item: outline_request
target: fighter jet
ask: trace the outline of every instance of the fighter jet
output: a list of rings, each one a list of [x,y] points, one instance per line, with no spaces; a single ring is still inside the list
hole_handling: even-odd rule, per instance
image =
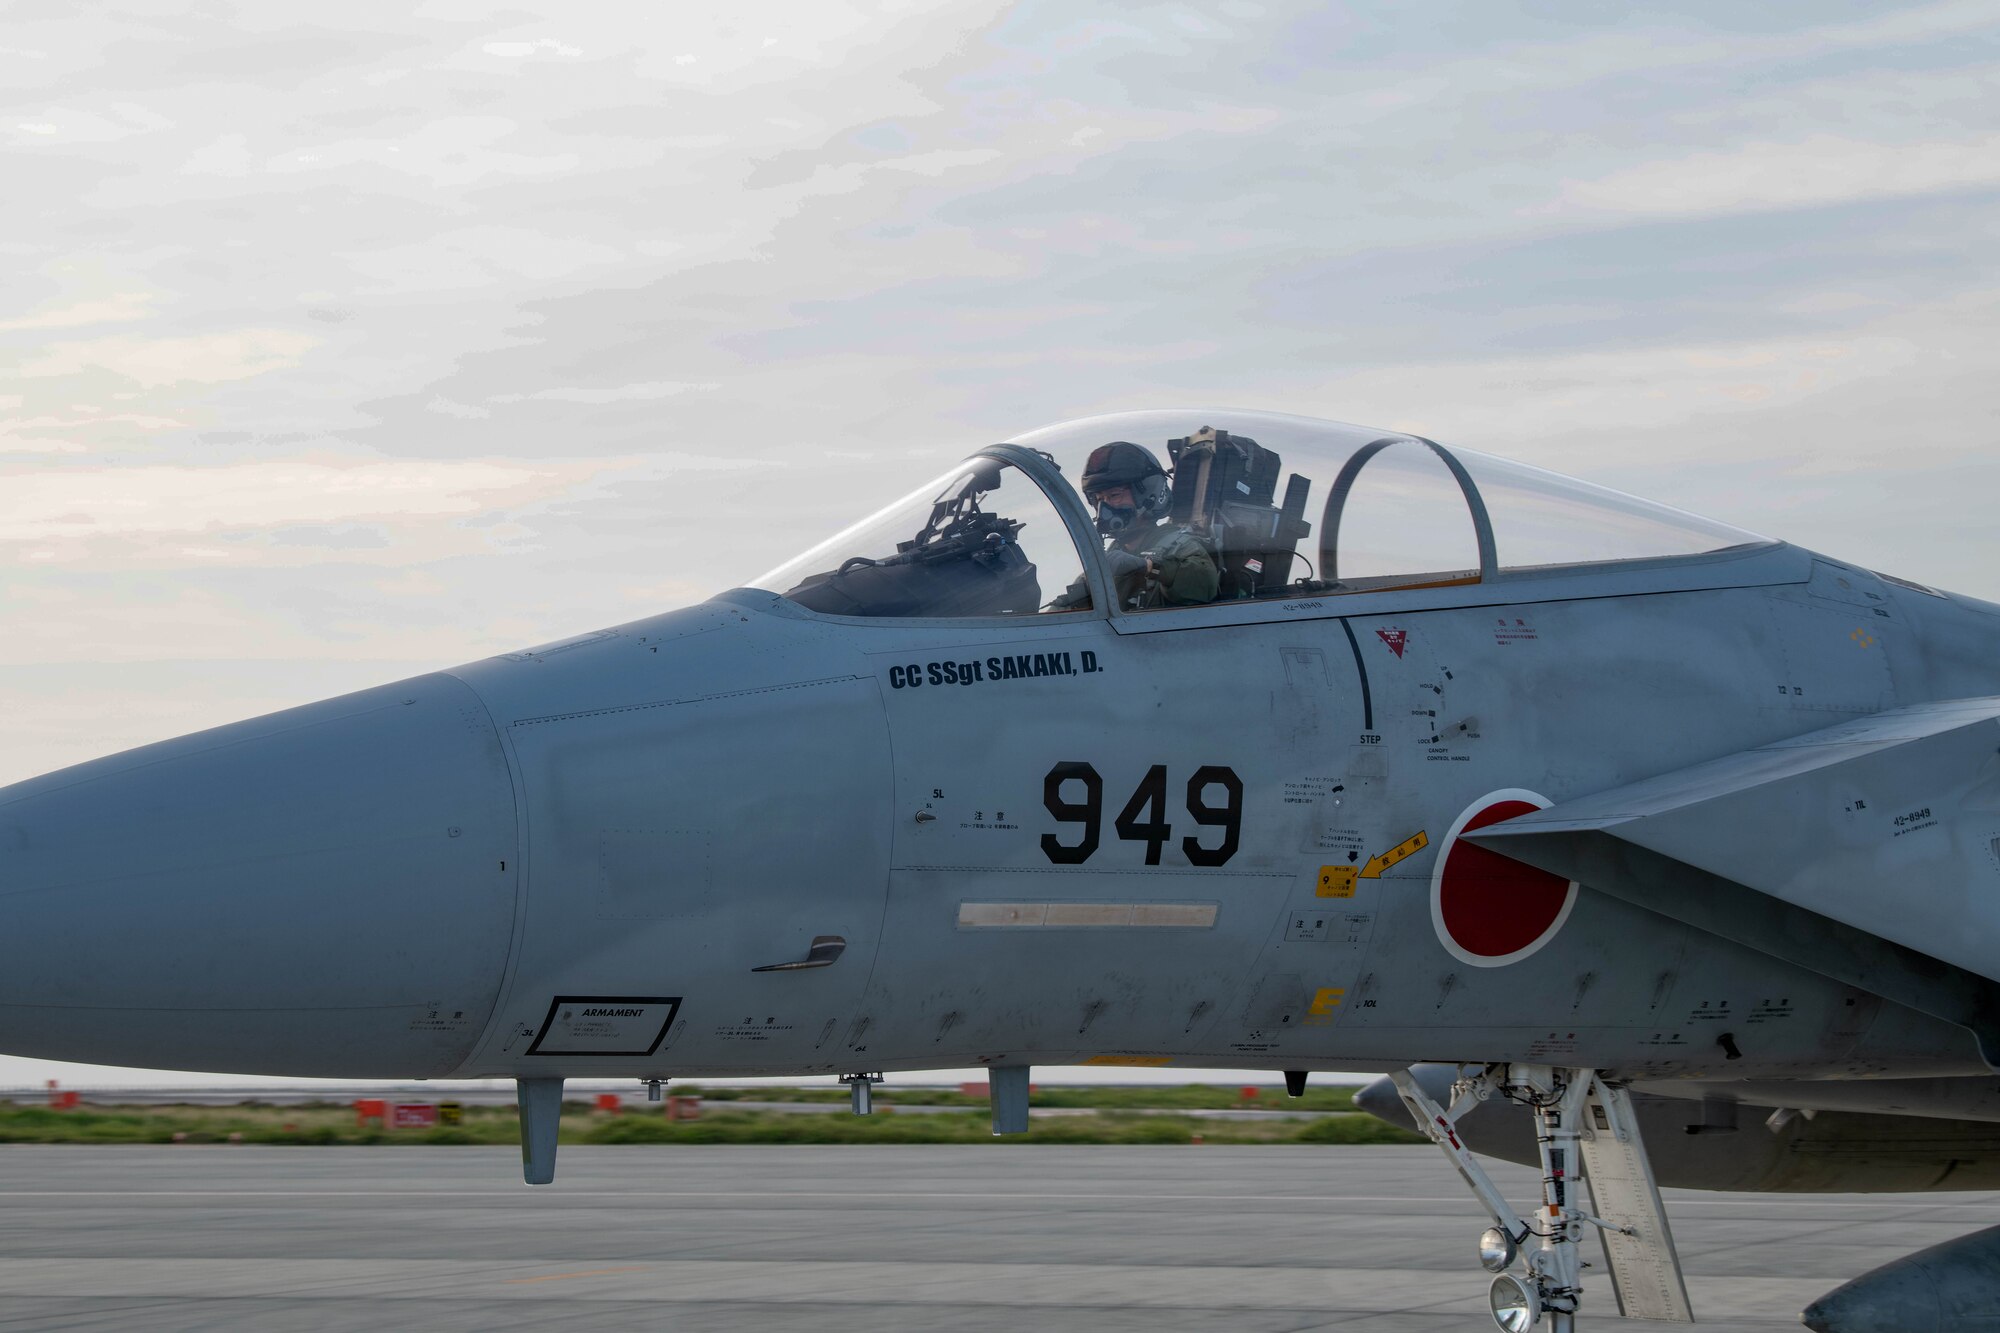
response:
[[[0,791],[0,1050],[59,1060],[271,1075],[518,1079],[528,1181],[550,1181],[563,1079],[833,1075],[851,1082],[858,1108],[883,1072],[988,1066],[997,1132],[1023,1131],[1032,1065],[1190,1066],[1392,1073],[1370,1104],[1421,1125],[1460,1169],[1493,1223],[1479,1246],[1501,1328],[1575,1327],[1585,1236],[1602,1235],[1617,1305],[1632,1316],[1691,1318],[1657,1183],[1784,1189],[1992,1188],[2000,1092],[2000,608],[1569,478],[1407,434],[1266,413],[1205,408],[1110,415],[1045,428],[990,447],[761,578],[695,606],[96,760]],[[1819,1330],[1959,1328],[1938,1311],[2000,1306],[2000,1228],[1851,1283],[1808,1316]],[[1517,1210],[1466,1143],[1542,1164],[1544,1196]]]

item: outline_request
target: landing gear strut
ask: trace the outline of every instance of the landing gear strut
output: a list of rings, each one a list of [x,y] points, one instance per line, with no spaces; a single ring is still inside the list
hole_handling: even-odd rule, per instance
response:
[[[1574,1333],[1585,1264],[1578,1249],[1588,1227],[1602,1230],[1620,1310],[1629,1317],[1692,1323],[1692,1315],[1666,1219],[1625,1089],[1607,1084],[1595,1070],[1512,1063],[1462,1072],[1446,1109],[1429,1098],[1410,1070],[1393,1074],[1396,1087],[1416,1123],[1442,1149],[1496,1223],[1480,1240],[1481,1263],[1495,1274],[1488,1293],[1494,1322],[1507,1333],[1524,1333],[1546,1321],[1550,1333]],[[1496,1095],[1532,1109],[1543,1173],[1541,1205],[1530,1220],[1520,1217],[1457,1135],[1455,1124],[1473,1106]],[[1582,1207],[1586,1172],[1591,1186],[1591,1208]]]

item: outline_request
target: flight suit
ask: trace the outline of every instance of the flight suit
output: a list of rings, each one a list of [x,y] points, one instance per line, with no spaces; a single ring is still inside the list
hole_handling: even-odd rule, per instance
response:
[[[1167,606],[1207,604],[1215,599],[1219,586],[1219,571],[1205,543],[1185,527],[1162,525],[1134,534],[1134,545],[1115,541],[1107,552],[1107,563],[1113,566],[1116,592],[1122,607],[1144,609]],[[1050,610],[1071,610],[1089,604],[1089,591],[1082,576],[1050,603]],[[1117,571],[1121,555],[1153,562],[1154,572],[1149,578],[1142,565]]]

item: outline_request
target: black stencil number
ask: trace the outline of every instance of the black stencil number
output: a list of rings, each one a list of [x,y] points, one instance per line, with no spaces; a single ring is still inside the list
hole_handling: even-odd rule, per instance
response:
[[[1041,847],[1051,862],[1058,864],[1080,864],[1094,854],[1100,843],[1103,789],[1102,778],[1088,762],[1066,761],[1055,765],[1044,778],[1044,806],[1058,822],[1084,824],[1080,840],[1073,845],[1064,845],[1053,832],[1041,835]],[[1068,801],[1063,795],[1064,784],[1071,781],[1082,782],[1086,798],[1081,802]]]
[[[1164,765],[1153,765],[1115,822],[1115,827],[1120,839],[1128,841],[1140,841],[1147,844],[1145,865],[1160,865],[1162,848],[1171,836],[1171,827],[1166,821],[1165,809],[1167,784],[1167,773]],[[1141,813],[1150,810],[1150,819],[1143,823],[1139,822]]]
[[[1104,781],[1089,762],[1067,761],[1055,765],[1044,778],[1044,806],[1058,822],[1082,825],[1077,841],[1065,844],[1055,833],[1041,834],[1041,849],[1055,864],[1074,865],[1087,861],[1100,847]],[[1232,768],[1218,765],[1200,766],[1186,784],[1186,807],[1193,820],[1205,829],[1222,829],[1221,841],[1214,847],[1204,846],[1197,834],[1182,838],[1181,848],[1192,865],[1211,868],[1225,865],[1240,849],[1244,785]],[[1172,829],[1167,816],[1168,769],[1164,764],[1151,766],[1113,824],[1119,840],[1146,844],[1145,865],[1160,866],[1164,847],[1171,841]],[[1082,783],[1084,800],[1068,800],[1063,792],[1069,783]],[[1211,804],[1211,795],[1218,786],[1226,797],[1221,805]]]
[[[1190,862],[1196,866],[1211,867],[1221,866],[1231,859],[1239,848],[1244,791],[1241,780],[1229,767],[1205,766],[1198,769],[1188,781],[1186,791],[1187,809],[1198,824],[1210,827],[1221,827],[1224,831],[1221,843],[1213,848],[1204,848],[1195,835],[1183,838],[1182,847]],[[1209,788],[1221,786],[1227,795],[1226,804],[1219,809],[1208,804],[1206,799]]]

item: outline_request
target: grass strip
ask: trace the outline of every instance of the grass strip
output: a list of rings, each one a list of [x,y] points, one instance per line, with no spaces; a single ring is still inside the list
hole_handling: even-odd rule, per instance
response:
[[[1415,1143],[1417,1136],[1350,1109],[1305,1120],[1215,1120],[1176,1115],[1144,1115],[1113,1109],[1094,1114],[1035,1118],[1027,1135],[994,1138],[984,1115],[895,1114],[892,1108],[870,1116],[732,1110],[723,1105],[705,1106],[699,1119],[671,1121],[655,1111],[630,1110],[613,1116],[574,1101],[567,1106],[561,1133],[564,1143],[615,1144],[897,1143],[914,1144],[988,1143],[1099,1144]],[[519,1131],[516,1109],[505,1106],[466,1106],[461,1125],[398,1130],[358,1124],[350,1106],[328,1103],[293,1106],[84,1106],[68,1110],[0,1102],[0,1143],[230,1143],[314,1146],[405,1144],[516,1144]]]

